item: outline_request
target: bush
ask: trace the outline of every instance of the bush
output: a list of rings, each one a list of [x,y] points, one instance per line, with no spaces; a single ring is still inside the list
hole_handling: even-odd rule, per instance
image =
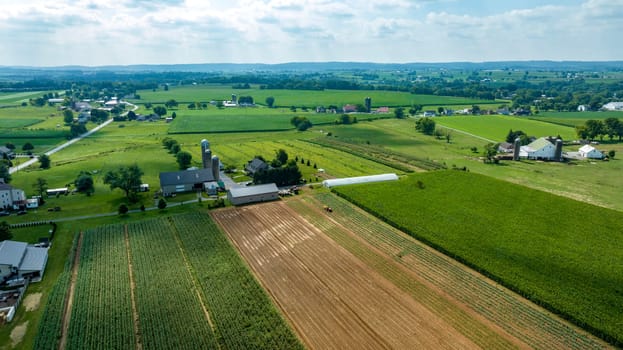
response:
[[[124,215],[128,213],[129,209],[127,205],[125,204],[121,204],[118,209],[118,212],[120,215]]]

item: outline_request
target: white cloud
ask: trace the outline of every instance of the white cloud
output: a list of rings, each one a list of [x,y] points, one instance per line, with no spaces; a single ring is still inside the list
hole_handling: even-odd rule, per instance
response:
[[[389,62],[538,59],[571,60],[610,60],[623,58],[623,48],[619,45],[617,36],[623,29],[623,0],[587,0],[579,5],[569,5],[559,0],[538,7],[522,8],[506,5],[503,9],[484,15],[465,12],[464,8],[479,3],[448,0],[376,0],[262,0],[162,0],[158,1],[142,0],[58,0],[54,2],[38,0],[23,2],[0,0],[0,35],[1,65],[55,65],[78,64],[93,65],[149,63],[236,62],[265,62],[351,60]]]

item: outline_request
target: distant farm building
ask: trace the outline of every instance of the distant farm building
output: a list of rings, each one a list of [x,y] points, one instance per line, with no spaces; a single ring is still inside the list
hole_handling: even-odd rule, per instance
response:
[[[260,171],[267,170],[269,167],[267,163],[262,160],[258,158],[254,158],[253,160],[249,161],[249,163],[245,166],[245,170],[248,174],[252,175]]]
[[[355,105],[347,104],[348,105],[344,105],[342,109],[343,113],[350,113],[357,112],[357,107]]]
[[[0,243],[0,284],[10,279],[25,278],[40,278],[43,274],[47,263],[48,255],[48,248],[36,247],[23,242],[5,240]]]
[[[432,117],[436,116],[436,112],[431,110],[428,110],[424,112],[423,116],[426,117]]]
[[[365,176],[344,178],[324,180],[322,183],[324,187],[328,187],[329,188],[337,186],[368,183],[390,181],[394,181],[399,179],[395,173],[387,173],[389,174],[384,174]]]
[[[602,108],[603,110],[614,111],[623,111],[623,102],[610,102],[608,103],[603,105]]]
[[[4,158],[5,156],[8,158],[14,158],[14,151],[5,146],[0,146],[0,157]]]
[[[240,205],[261,202],[270,201],[279,199],[279,191],[275,183],[267,184],[253,186],[239,187],[233,187],[228,190],[227,198],[234,205]]]
[[[208,140],[201,140],[202,169],[192,169],[173,172],[164,172],[160,173],[160,187],[164,196],[168,196],[177,193],[208,190],[210,186],[219,181],[220,175],[220,161],[218,157],[212,155]]]
[[[555,140],[556,145],[547,138],[542,137],[525,146],[520,146],[519,157],[524,158],[536,160],[562,160],[562,140]]]
[[[603,153],[592,146],[588,144],[586,144],[579,149],[579,153],[581,157],[589,159],[601,159],[605,158]]]

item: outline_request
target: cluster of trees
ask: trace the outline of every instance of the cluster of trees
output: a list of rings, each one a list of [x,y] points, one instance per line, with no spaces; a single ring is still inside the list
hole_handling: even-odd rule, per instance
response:
[[[436,128],[436,124],[435,122],[432,118],[426,117],[422,118],[420,118],[416,120],[415,125],[415,129],[420,132],[426,135],[434,135]]]
[[[187,105],[188,110],[189,109],[206,109],[208,108],[208,104],[204,102],[193,102]]]
[[[593,140],[598,137],[602,140],[605,135],[612,141],[616,135],[621,142],[623,135],[623,123],[617,118],[610,117],[604,120],[587,120],[584,125],[576,126],[576,134],[582,139],[586,139]]]
[[[112,170],[107,172],[104,177],[104,184],[109,184],[111,191],[118,188],[124,191],[126,197],[129,201],[134,202],[139,199],[137,194],[140,189],[142,182],[141,176],[144,175],[143,171],[139,168],[137,164],[134,164],[129,166],[121,166],[116,170]]]
[[[312,122],[305,117],[301,116],[296,116],[291,119],[291,123],[296,129],[300,131],[304,131],[312,127]]]
[[[279,149],[276,153],[274,159],[270,162],[271,166],[266,170],[258,171],[253,174],[253,183],[257,184],[274,183],[278,186],[298,185],[302,179],[302,174],[297,164],[297,160],[288,160],[288,155],[285,150]],[[257,158],[263,159],[260,155]]]
[[[335,124],[342,124],[344,125],[355,124],[358,122],[356,116],[354,116],[347,114],[342,114],[339,118],[335,120]]]
[[[190,167],[192,160],[192,156],[189,152],[181,150],[181,146],[178,141],[168,137],[165,137],[162,142],[163,146],[172,154],[175,155],[178,165],[181,170],[184,170]]]
[[[246,104],[248,105],[252,105],[254,104],[254,100],[252,96],[239,96],[238,99],[238,104],[242,105]]]
[[[513,144],[517,138],[519,138],[521,143],[521,145],[526,145],[530,143],[532,138],[530,137],[524,132],[520,130],[512,131],[514,130],[510,129],[509,132],[506,137],[505,141],[509,143]]]

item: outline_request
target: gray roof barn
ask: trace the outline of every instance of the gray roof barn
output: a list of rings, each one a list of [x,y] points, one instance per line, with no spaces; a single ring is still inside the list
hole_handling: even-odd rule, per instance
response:
[[[184,192],[203,189],[203,184],[207,182],[211,182],[215,181],[212,169],[197,169],[193,170],[188,170],[173,172],[164,172],[160,173],[160,185],[163,192],[166,195],[173,193]]]
[[[18,268],[26,251],[27,243],[7,240],[0,242],[0,265],[7,265]]]
[[[19,277],[28,276],[41,277],[46,267],[48,256],[48,248],[44,248],[31,246],[24,242],[5,240],[0,243],[0,279],[6,278],[15,272]]]
[[[233,187],[228,190],[228,200],[234,205],[239,205],[258,202],[271,201],[279,198],[278,191],[279,191],[275,183],[242,187]]]

